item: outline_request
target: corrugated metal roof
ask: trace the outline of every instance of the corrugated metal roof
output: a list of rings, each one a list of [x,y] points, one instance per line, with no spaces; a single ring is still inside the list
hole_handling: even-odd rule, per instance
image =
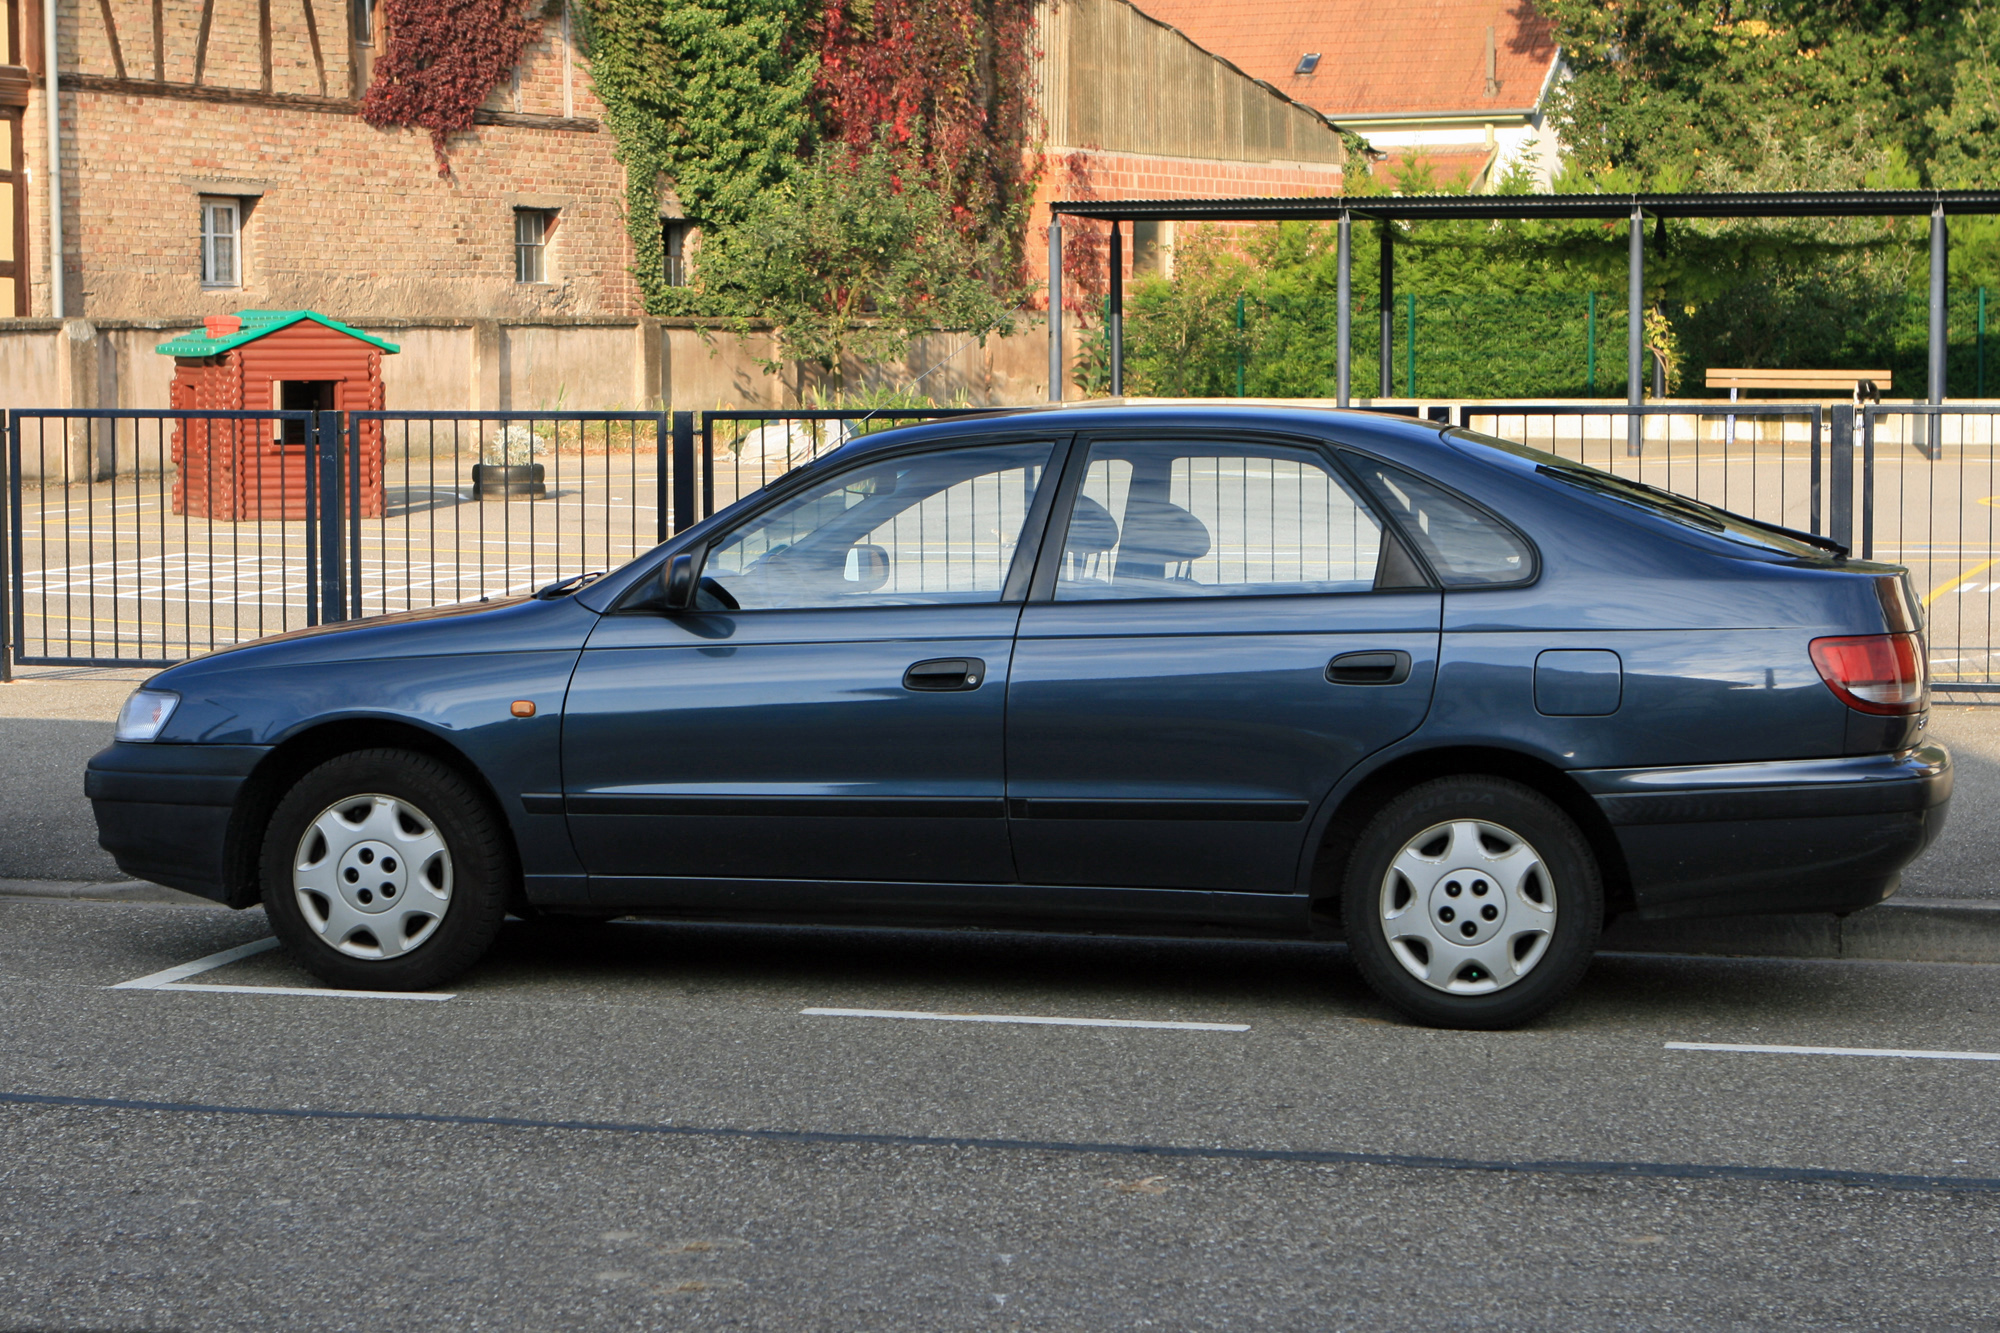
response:
[[[210,337],[205,328],[190,331],[156,347],[155,352],[168,356],[197,358],[217,355],[307,319],[322,326],[373,345],[388,353],[394,354],[400,351],[399,346],[311,310],[274,311],[246,309],[235,313],[242,323],[237,332],[218,338]]]
[[[1923,216],[1940,209],[1947,215],[2000,215],[2000,190],[1896,191],[1862,191],[1739,193],[1348,196],[1309,198],[1252,197],[1224,199],[1109,200],[1054,201],[1053,213],[1107,220],[1182,220],[1251,221],[1336,218],[1345,212],[1357,218],[1438,219],[1627,218],[1635,208],[1647,215],[1673,218]]]

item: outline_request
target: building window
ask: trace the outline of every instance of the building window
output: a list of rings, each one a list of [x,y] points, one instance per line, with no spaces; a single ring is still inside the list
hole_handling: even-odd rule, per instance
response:
[[[532,209],[517,209],[515,216],[516,283],[543,283],[548,281],[546,258],[548,239],[554,228],[554,215],[551,211]]]
[[[201,200],[201,280],[204,288],[233,288],[241,286],[241,200],[205,198]]]
[[[358,45],[373,45],[376,8],[376,0],[350,0],[350,13],[352,21],[352,38]]]
[[[693,230],[693,224],[685,219],[662,219],[663,270],[666,286],[683,287],[689,285],[689,243]]]

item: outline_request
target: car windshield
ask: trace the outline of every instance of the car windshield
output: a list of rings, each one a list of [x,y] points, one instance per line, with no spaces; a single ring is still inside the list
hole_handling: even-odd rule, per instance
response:
[[[1680,494],[1616,475],[1530,446],[1465,429],[1453,429],[1446,434],[1464,443],[1498,450],[1535,463],[1539,474],[1643,509],[1680,524],[1719,537],[1787,555],[1821,560],[1847,555],[1847,548],[1831,539],[1799,531],[1732,512]]]

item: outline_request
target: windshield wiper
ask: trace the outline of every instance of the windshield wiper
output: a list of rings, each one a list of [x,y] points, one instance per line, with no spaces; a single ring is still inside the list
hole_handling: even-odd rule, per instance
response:
[[[605,571],[593,571],[554,581],[538,589],[533,595],[537,600],[549,600],[570,594],[602,577]]]

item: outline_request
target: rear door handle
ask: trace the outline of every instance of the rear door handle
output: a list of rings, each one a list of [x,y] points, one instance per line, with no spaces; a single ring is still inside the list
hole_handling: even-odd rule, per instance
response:
[[[1406,652],[1395,650],[1374,650],[1344,653],[1336,656],[1326,665],[1326,678],[1330,683],[1362,685],[1396,685],[1408,679],[1411,668],[1411,656]]]
[[[984,660],[973,658],[952,658],[921,661],[908,668],[901,682],[906,689],[925,692],[965,691],[978,688],[986,673]]]

